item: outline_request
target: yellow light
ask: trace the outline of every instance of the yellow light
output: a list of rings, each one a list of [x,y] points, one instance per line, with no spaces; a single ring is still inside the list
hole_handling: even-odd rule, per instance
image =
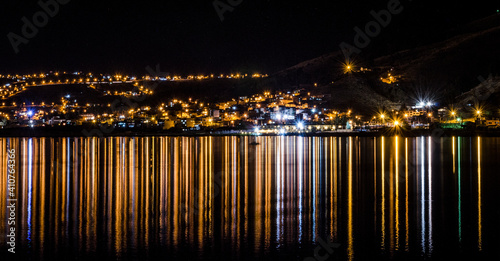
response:
[[[343,63],[344,67],[344,73],[348,73],[352,71],[353,69],[353,63],[349,61],[347,61]]]
[[[395,121],[394,124],[395,126],[399,126],[399,121]]]

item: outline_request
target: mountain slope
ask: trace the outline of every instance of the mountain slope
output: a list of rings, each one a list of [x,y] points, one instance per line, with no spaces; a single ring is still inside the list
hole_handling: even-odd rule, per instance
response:
[[[500,71],[500,21],[500,15],[494,15],[474,22],[454,32],[455,36],[447,40],[429,45],[403,51],[373,59],[367,59],[362,56],[354,57],[356,71],[345,75],[343,66],[344,58],[340,52],[335,52],[303,62],[272,75],[281,88],[305,87],[314,92],[314,83],[319,84],[321,90],[329,92],[335,100],[352,100],[351,107],[371,107],[383,104],[397,103],[410,105],[421,99],[433,100],[442,104],[455,103],[456,97],[476,86],[480,83],[479,79],[488,75],[497,75]],[[387,84],[382,82],[380,77],[387,77],[388,73],[399,77],[397,83]],[[344,80],[347,77],[355,77],[357,81]],[[355,91],[362,84],[362,94]],[[361,66],[370,70],[359,72]],[[371,44],[379,44],[375,41]]]

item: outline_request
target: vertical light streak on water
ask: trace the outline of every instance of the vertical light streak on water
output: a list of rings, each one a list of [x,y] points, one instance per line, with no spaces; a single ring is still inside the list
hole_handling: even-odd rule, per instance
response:
[[[330,167],[329,172],[327,168],[327,170],[328,176],[330,180],[329,181],[330,189],[329,193],[330,197],[330,217],[329,215],[330,221],[330,237],[333,243],[334,241],[335,243],[334,228],[334,222],[335,222],[333,217],[334,209],[334,199],[333,188],[334,184],[333,179],[333,138],[331,137],[327,140],[329,140],[329,153]]]
[[[286,188],[289,188],[286,183],[290,180],[289,177],[290,177],[289,172],[289,168],[287,168],[285,164],[290,161],[287,161],[286,145],[289,144],[289,138],[283,137],[281,141],[280,151],[281,155],[281,168],[282,172],[281,181],[281,187],[280,214],[281,226],[282,230],[280,237],[281,238],[280,245],[285,240],[286,230],[287,227],[285,222],[286,212],[287,206],[285,205],[286,201],[285,202],[287,192]]]
[[[348,243],[347,252],[349,261],[354,259],[354,251],[353,222],[353,158],[352,151],[353,149],[352,142],[352,137],[349,137],[348,171],[348,227]]]
[[[385,225],[385,137],[382,137],[381,142],[381,191],[382,195],[381,208],[381,215],[382,213],[381,220],[381,249],[385,251],[385,234],[386,230]]]
[[[116,194],[119,199],[119,208],[116,213],[119,215],[119,219],[117,219],[116,227],[118,227],[119,235],[116,236],[120,239],[116,244],[118,249],[121,253],[121,250],[126,248],[127,244],[126,236],[128,231],[128,227],[123,224],[127,224],[128,216],[124,212],[127,208],[127,200],[124,195],[127,195],[126,182],[126,149],[125,151],[126,145],[125,139],[124,137],[117,140],[118,143],[117,148],[119,155],[121,155],[121,172],[119,176],[120,179],[118,183],[120,187],[119,193]],[[143,151],[144,153],[144,146]]]
[[[130,174],[132,183],[131,186],[131,206],[132,209],[131,214],[131,220],[136,221],[136,210],[138,209],[136,200],[137,198],[136,194],[137,192],[136,185],[137,175],[135,165],[135,158],[136,160],[135,149],[136,145],[135,142],[136,138],[135,137],[130,139],[129,146],[130,150],[129,151],[129,159],[131,166],[130,168],[131,172]],[[135,242],[137,237],[136,235],[136,231],[133,226],[131,239],[132,238],[133,242]]]
[[[145,185],[146,189],[145,198],[145,215],[144,219],[145,221],[144,228],[145,226],[144,234],[142,238],[145,248],[148,248],[149,242],[149,231],[151,207],[151,200],[154,196],[154,191],[151,192],[150,185],[154,186],[154,184],[150,184],[153,182],[151,177],[155,175],[154,174],[152,166],[155,164],[153,155],[155,141],[151,138],[146,138],[146,172]]]
[[[239,215],[237,215],[238,211],[238,195],[237,191],[239,187],[237,183],[238,176],[237,169],[238,163],[236,143],[236,137],[233,137],[231,141],[233,146],[232,147],[232,181],[232,185],[233,189],[232,196],[233,201],[232,203],[232,207],[233,229],[233,242],[238,243],[236,239],[237,239],[239,225],[238,227],[238,221]]]
[[[238,219],[237,226],[237,235],[238,249],[240,249],[241,248],[242,222],[241,212],[242,206],[241,207],[242,197],[242,189],[243,183],[241,178],[242,174],[241,167],[243,159],[242,160],[241,149],[241,142],[238,146],[237,155],[237,171],[236,175],[237,179],[237,206],[236,211]],[[235,144],[237,140],[235,140]]]
[[[335,137],[334,140],[335,142],[333,147],[332,145],[332,149],[334,153],[333,159],[334,157],[334,176],[332,186],[334,186],[334,223],[335,221],[334,230],[334,239],[338,241],[338,233],[337,235],[338,229],[338,178],[337,157],[337,150],[338,148],[337,143],[339,143],[337,139],[339,138]]]
[[[420,183],[421,191],[421,198],[420,202],[421,208],[421,241],[422,253],[425,254],[426,252],[425,236],[426,232],[425,211],[425,165],[424,154],[425,150],[424,143],[424,137],[420,137],[421,144],[420,145],[420,164],[421,174],[420,172],[421,178],[421,185]]]
[[[395,204],[394,195],[394,177],[395,173],[394,168],[394,162],[395,158],[394,155],[394,151],[395,147],[391,146],[389,148],[389,153],[388,157],[389,161],[389,169],[387,178],[388,180],[388,185],[389,201],[388,199],[389,206],[388,211],[389,209],[389,216],[388,229],[389,233],[388,237],[389,241],[388,246],[390,255],[392,256],[394,252],[395,241],[395,221],[394,216],[395,209],[394,202]],[[389,139],[391,145],[395,143],[395,139]]]
[[[160,234],[159,235],[159,240],[161,244],[165,244],[165,221],[167,220],[166,215],[166,211],[165,206],[167,206],[166,201],[166,193],[167,187],[165,183],[165,177],[167,172],[165,162],[165,155],[167,152],[165,145],[165,137],[159,137],[159,148],[160,146],[159,155],[159,161],[160,159],[159,165],[160,169],[159,170],[159,183],[160,181],[159,190],[159,210],[158,208],[160,218],[159,227]]]
[[[303,156],[304,151],[303,146],[303,139],[305,139],[301,137],[297,137],[298,141],[298,164],[299,192],[298,190],[299,198],[298,206],[299,210],[299,216],[298,214],[299,223],[298,227],[299,233],[298,241],[300,244],[302,240],[303,226],[302,222],[303,212],[303,206],[302,208],[303,200],[303,160],[304,154]]]
[[[462,241],[462,212],[461,208],[462,204],[461,199],[461,137],[458,137],[458,157],[457,161],[458,175],[458,228],[459,242],[461,245]]]
[[[323,178],[325,178],[321,181],[324,182],[324,191],[322,191],[323,204],[321,204],[321,205],[325,219],[326,220],[331,217],[331,209],[328,204],[330,202],[329,199],[330,194],[329,181],[331,178],[331,171],[329,166],[330,160],[330,152],[329,148],[331,137],[330,138],[326,138],[322,139],[324,150],[321,155],[324,159],[324,165]],[[329,227],[330,236],[329,239],[333,242],[334,242],[332,237],[331,230],[331,223],[328,223]]]
[[[273,163],[272,154],[274,151],[273,145],[275,145],[274,140],[267,136],[267,142],[268,146],[266,146],[266,152],[265,156],[266,156],[265,164],[266,168],[264,177],[265,181],[265,222],[265,249],[269,249],[271,242],[271,207],[272,201],[271,203],[272,183],[272,165]]]
[[[282,153],[282,145],[284,137],[280,136],[277,141],[277,150],[275,161],[276,159],[276,173],[277,171],[276,180],[276,187],[277,185],[276,192],[276,230],[277,228],[276,235],[276,241],[279,248],[281,241],[280,239],[281,235],[281,225],[280,227],[281,220],[280,222],[281,216],[281,205],[282,197],[281,199],[282,187],[282,176],[281,161],[283,156]]]
[[[409,172],[408,159],[408,138],[405,138],[405,223],[406,227],[405,232],[405,251],[408,252],[409,250],[409,225],[408,202],[408,196],[409,198],[408,191],[408,176]]]
[[[179,163],[181,159],[181,155],[179,155],[180,147],[181,145],[177,136],[173,140],[173,162],[177,164],[173,164],[173,173],[172,177],[173,189],[173,208],[172,206],[173,211],[172,215],[173,215],[172,235],[173,241],[173,246],[177,247],[179,243],[180,231],[179,232],[180,216],[179,218],[180,213],[181,203],[180,199],[181,195],[180,188],[181,185],[180,180],[180,165]],[[212,182],[209,183],[212,184]]]
[[[311,236],[312,240],[316,240],[316,202],[317,186],[316,181],[317,183],[317,176],[316,178],[317,172],[317,167],[316,160],[318,156],[316,152],[317,152],[317,138],[315,137],[312,141],[312,154],[309,155],[310,158],[312,158],[313,170],[310,174],[312,177],[312,228],[312,232]]]
[[[205,177],[203,172],[204,170],[205,152],[204,148],[205,142],[204,143],[205,138],[203,137],[198,138],[200,139],[196,139],[195,150],[198,166],[196,170],[198,178],[198,202],[197,207],[198,213],[197,232],[196,230],[197,235],[197,239],[198,251],[199,256],[201,254],[204,247],[204,241],[203,239],[204,235],[204,231],[205,209],[205,204],[206,194],[205,190],[206,186],[206,182]],[[196,257],[201,259],[201,256]]]
[[[395,237],[395,250],[398,251],[399,249],[399,138],[397,135],[395,138],[395,161],[395,186],[396,194],[395,192],[396,197],[395,208],[395,224],[396,228]]]
[[[212,220],[213,203],[215,196],[213,190],[214,177],[213,172],[213,156],[214,158],[213,151],[212,152],[213,148],[212,140],[213,142],[213,137],[208,137],[209,141],[208,148],[209,148],[208,157],[209,169],[208,167],[209,175],[209,193],[210,193],[208,197],[209,199],[209,215],[208,213],[209,221],[208,219],[209,225],[209,237],[213,236],[214,228]],[[219,188],[219,192],[221,188]]]
[[[478,171],[478,250],[482,252],[482,214],[481,185],[481,137],[478,137],[477,143],[478,159],[477,157]]]
[[[432,138],[430,135],[428,138],[428,243],[428,252],[429,256],[432,252],[433,248],[433,222],[432,217],[433,219],[432,209],[433,205],[432,190]]]
[[[67,165],[66,176],[66,218],[69,218],[69,211],[70,191],[70,162],[72,162],[70,159],[70,139],[68,136],[67,141],[67,145],[66,154],[67,152],[66,158],[67,160],[66,167]],[[69,225],[69,222],[66,222],[67,226]]]
[[[453,164],[453,174],[457,173],[456,172],[456,167],[455,152],[455,137],[452,137],[452,148]]]
[[[32,174],[33,158],[32,138],[30,138],[28,142],[28,194],[27,215],[27,226],[28,224],[27,239],[28,242],[31,246],[31,238],[32,226],[31,222],[32,196],[32,178],[33,172]]]
[[[222,201],[223,207],[221,210],[221,214],[223,217],[221,226],[223,226],[222,233],[225,237],[228,230],[228,219],[231,214],[230,211],[229,204],[230,197],[229,199],[230,189],[231,189],[229,183],[231,177],[230,172],[230,158],[231,154],[229,152],[229,146],[228,137],[224,137],[223,140],[224,148],[223,153],[224,157],[224,161],[222,163],[224,171],[223,172],[223,191],[222,196],[223,194]]]
[[[255,246],[254,246],[256,250],[260,250],[260,246],[262,238],[262,227],[263,223],[262,216],[262,169],[263,166],[262,161],[262,155],[261,150],[264,150],[264,146],[266,145],[265,141],[265,137],[262,137],[262,141],[259,143],[263,146],[257,146],[255,150],[256,150],[256,156],[255,167],[256,171],[255,176],[255,191],[256,189],[255,198],[255,221],[254,219],[255,227]]]
[[[245,193],[244,204],[244,229],[245,237],[248,237],[248,211],[249,197],[248,193],[249,185],[248,180],[249,182],[248,175],[249,159],[248,147],[249,139],[246,137],[243,138],[245,139],[244,146],[244,155],[245,159],[244,170],[244,184],[245,182],[244,189]]]

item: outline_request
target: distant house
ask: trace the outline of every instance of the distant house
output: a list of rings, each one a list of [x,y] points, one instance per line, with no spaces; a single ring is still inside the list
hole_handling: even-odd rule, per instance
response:
[[[48,124],[51,125],[65,125],[67,122],[67,120],[63,118],[58,117],[60,116],[56,116],[49,119]]]
[[[500,128],[500,121],[499,119],[496,119],[492,120],[487,120],[485,121],[485,125],[489,128]]]

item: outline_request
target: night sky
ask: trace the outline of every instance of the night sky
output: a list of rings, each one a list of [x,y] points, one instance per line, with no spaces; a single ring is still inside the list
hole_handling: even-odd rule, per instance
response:
[[[339,42],[352,42],[355,26],[363,27],[368,21],[373,20],[369,10],[386,10],[388,1],[284,1],[244,0],[230,12],[224,14],[224,21],[220,20],[211,0],[207,1],[94,1],[71,0],[66,5],[60,5],[59,11],[28,43],[19,45],[19,53],[15,54],[7,36],[10,31],[21,36],[22,16],[32,20],[34,14],[42,10],[36,1],[4,1],[0,2],[1,36],[0,46],[1,54],[0,73],[23,73],[46,72],[50,70],[76,70],[109,73],[121,72],[143,74],[146,66],[160,64],[163,72],[186,74],[191,73],[212,73],[251,72],[272,73],[308,59],[339,50]],[[500,8],[500,4],[486,4],[467,1],[467,5],[459,2],[445,3],[439,1],[401,0],[404,11],[393,17],[392,22],[373,41],[369,49],[369,55],[380,55],[448,38],[462,25],[479,18],[494,14]],[[227,0],[220,1],[227,4]]]

